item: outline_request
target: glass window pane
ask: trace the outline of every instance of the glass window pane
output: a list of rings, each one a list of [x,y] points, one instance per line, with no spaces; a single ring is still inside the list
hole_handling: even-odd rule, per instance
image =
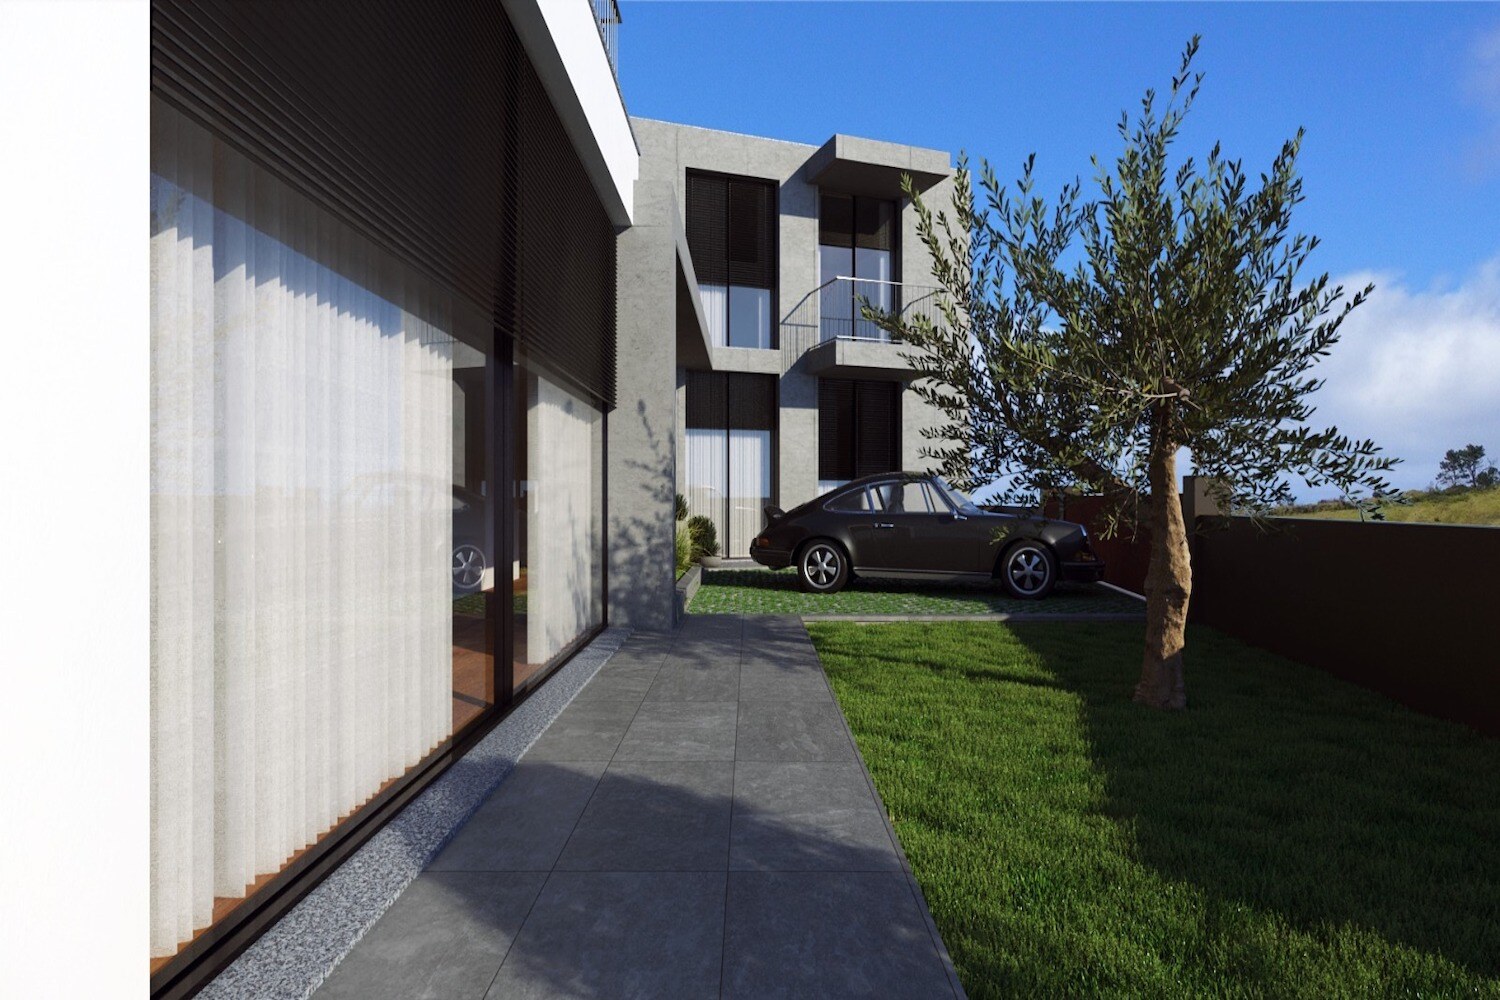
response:
[[[892,263],[890,250],[859,248],[854,251],[855,276],[860,280],[854,281],[852,291],[855,301],[852,308],[855,319],[855,336],[869,339],[887,339],[889,334],[876,323],[861,316],[864,299],[874,308],[887,312],[891,310],[893,287],[890,283],[892,274]]]
[[[727,430],[719,428],[687,428],[686,433],[686,499],[690,516],[706,516],[713,522],[720,545],[724,544],[726,536],[726,498],[728,494],[728,475]]]
[[[833,279],[853,277],[854,258],[851,247],[819,246],[820,320],[820,339],[825,340],[851,336],[853,332],[853,300],[849,281],[838,281]]]
[[[763,507],[771,501],[772,433],[765,430],[730,430],[729,435],[729,494],[728,535],[720,537],[725,555],[731,557],[748,556],[750,542],[758,532],[764,520]]]
[[[494,515],[488,470],[490,445],[487,388],[487,357],[476,349],[460,343],[455,346],[452,385],[452,500],[453,690],[453,731],[458,731],[495,701],[492,615],[496,594]]]
[[[831,508],[843,511],[867,511],[871,509],[868,495],[866,490],[857,490],[833,502]]]
[[[722,285],[703,284],[699,286],[700,300],[708,330],[709,342],[711,347],[727,346],[728,316],[728,289]]]
[[[530,359],[519,355],[515,372],[515,558],[513,563],[514,681],[518,691],[569,654],[602,622],[603,603],[602,586],[602,478],[603,418],[599,410],[552,379]]]
[[[901,485],[900,494],[900,510],[906,513],[928,513],[932,510],[927,495],[924,484],[920,482],[908,482]]]
[[[771,292],[767,289],[731,286],[729,290],[729,321],[728,346],[767,349],[771,347],[771,333],[770,312]]]

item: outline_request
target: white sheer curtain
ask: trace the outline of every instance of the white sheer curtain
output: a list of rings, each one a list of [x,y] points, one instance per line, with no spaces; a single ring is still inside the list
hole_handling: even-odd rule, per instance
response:
[[[721,548],[726,544],[725,499],[728,494],[728,476],[725,431],[721,429],[687,428],[686,432],[687,444],[686,497],[690,515],[707,515],[714,524]]]
[[[771,481],[771,432],[766,430],[735,430],[728,431],[729,531],[727,537],[721,539],[726,556],[748,556],[750,542],[759,531],[764,521],[763,506],[769,502]]]
[[[708,327],[709,342],[711,347],[722,347],[728,345],[728,286],[704,284],[700,286],[700,301]]]
[[[532,664],[546,664],[603,617],[599,589],[599,541],[593,502],[598,492],[593,455],[600,414],[593,406],[539,376],[527,415],[528,453],[532,467],[528,535],[526,661]]]
[[[240,897],[258,876],[272,873],[436,746],[451,728],[451,616],[452,342],[436,307],[409,290],[401,306],[374,293],[347,264],[360,256],[352,241],[203,133],[158,105],[153,107],[151,290],[152,411],[151,954],[169,955],[211,920],[215,896]],[[338,274],[318,261],[336,257],[345,263]]]

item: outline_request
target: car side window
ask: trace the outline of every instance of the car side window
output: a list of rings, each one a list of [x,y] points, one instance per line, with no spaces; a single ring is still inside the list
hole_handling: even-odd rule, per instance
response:
[[[926,484],[921,481],[902,483],[900,494],[900,509],[906,513],[931,513],[933,509],[927,493]]]
[[[899,509],[895,504],[899,502],[898,484],[888,482],[872,485],[868,490],[873,509],[879,511],[885,511]]]
[[[842,511],[870,511],[869,501],[866,490],[860,489],[837,499],[829,505],[830,509]]]

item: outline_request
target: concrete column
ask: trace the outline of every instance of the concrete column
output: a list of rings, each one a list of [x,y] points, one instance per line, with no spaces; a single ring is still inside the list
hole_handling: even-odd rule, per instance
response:
[[[609,615],[611,624],[642,629],[671,629],[675,595],[674,535],[675,525],[673,504],[676,484],[676,246],[671,224],[674,193],[670,184],[644,182],[636,183],[636,224],[618,237],[617,300],[617,407],[608,415]]]

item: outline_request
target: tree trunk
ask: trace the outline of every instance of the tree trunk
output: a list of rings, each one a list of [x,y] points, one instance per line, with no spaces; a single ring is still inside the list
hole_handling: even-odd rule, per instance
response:
[[[1133,695],[1136,702],[1165,710],[1186,708],[1183,665],[1186,620],[1191,588],[1191,571],[1187,535],[1176,484],[1175,447],[1169,444],[1154,449],[1148,469],[1150,488],[1148,519],[1151,535],[1151,549],[1145,588],[1147,601],[1145,647],[1141,677]]]

